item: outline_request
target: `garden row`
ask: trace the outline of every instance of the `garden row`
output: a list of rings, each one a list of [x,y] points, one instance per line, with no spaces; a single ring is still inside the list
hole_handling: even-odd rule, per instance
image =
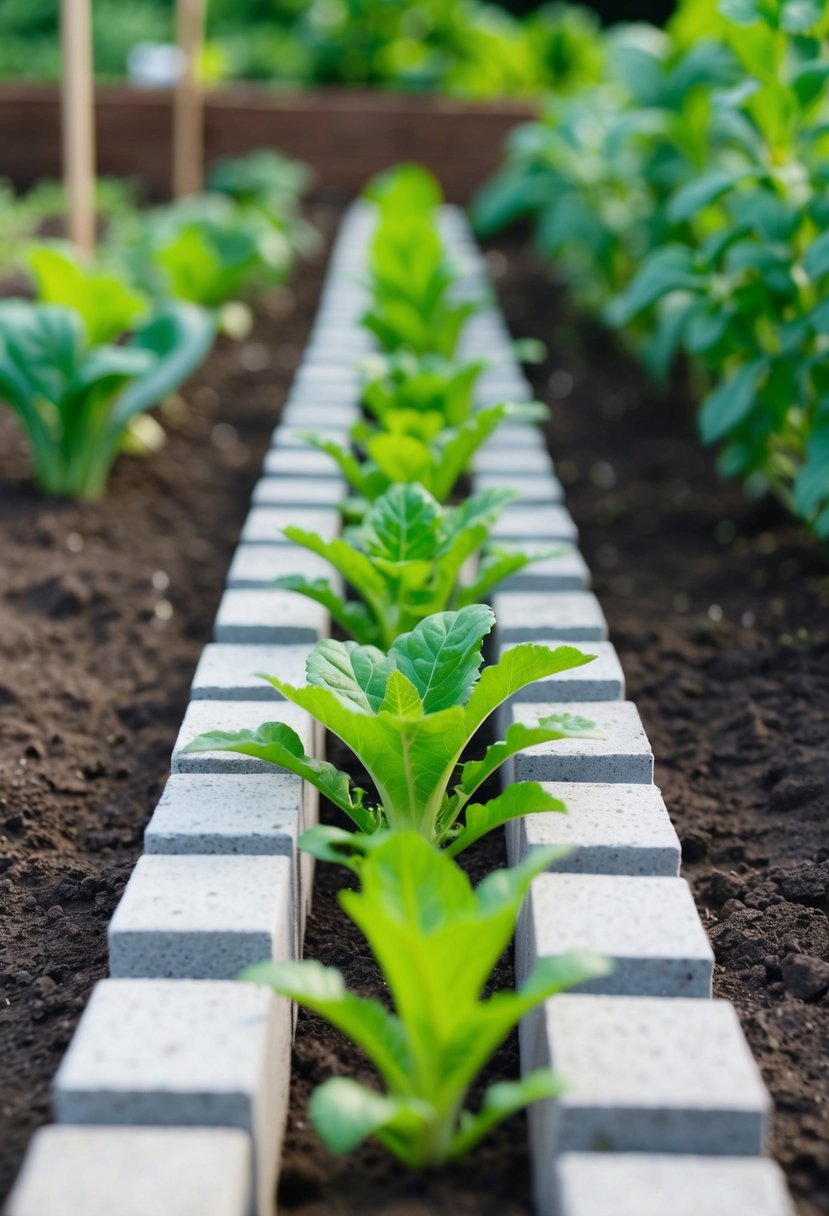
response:
[[[491,404],[529,396],[498,312],[466,307],[485,290],[483,268],[458,213],[442,212],[443,240],[464,273],[453,282],[418,176],[402,174],[346,218],[314,332],[258,487],[173,756],[172,776],[147,831],[146,848],[109,929],[112,978],[98,985],[55,1083],[59,1127],[39,1133],[9,1210],[12,1216],[96,1207],[116,1214],[137,1198],[168,1213],[270,1210],[286,1110],[292,1018],[286,994],[326,1016],[365,1048],[388,1085],[385,1095],[340,1077],[317,1090],[310,1111],[321,1137],[340,1153],[373,1134],[414,1167],[457,1158],[502,1118],[531,1101],[531,1148],[539,1208],[579,1216],[618,1208],[621,1194],[637,1216],[683,1200],[689,1214],[707,1210],[712,1196],[733,1214],[790,1211],[775,1168],[761,1159],[768,1100],[729,1005],[710,999],[712,954],[679,871],[679,845],[653,779],[653,758],[615,657],[539,432],[530,424],[538,407]],[[298,961],[315,857],[351,866],[361,886],[340,902],[366,935],[390,986],[396,1012],[347,992],[337,971]],[[521,1017],[523,1081],[495,1083],[476,1115],[460,1113],[465,1091],[488,1054]],[[452,857],[500,823],[507,823],[513,870],[496,872],[474,891]],[[510,936],[526,890],[517,950],[518,991],[479,1000],[481,988]],[[373,780],[379,804],[322,759],[324,726],[350,746]],[[503,740],[455,771],[469,738],[496,708]],[[385,349],[405,344],[409,352],[370,362],[367,387],[349,367],[370,344],[369,329]],[[355,830],[316,826],[318,789],[352,820]],[[479,804],[471,796],[507,760],[503,792]],[[480,602],[494,592],[496,663],[480,667],[493,613]],[[473,494],[444,506],[467,469]],[[243,966],[266,959],[247,974],[256,984],[229,983]],[[327,640],[331,618],[354,642]],[[368,247],[372,292],[358,284]],[[339,536],[344,479],[353,491]],[[469,364],[451,363],[457,338]],[[255,669],[277,672],[263,684],[248,674]],[[420,289],[420,310],[399,307]],[[500,364],[485,372],[484,352]]]
[[[566,277],[579,303],[617,329],[655,377],[665,377],[677,367],[687,375],[699,404],[699,430],[703,442],[718,445],[722,473],[744,480],[750,493],[771,492],[821,540],[829,539],[829,401],[825,359],[829,316],[829,166],[828,13],[823,3],[788,0],[682,0],[665,31],[646,26],[621,27],[608,33],[603,79],[552,101],[543,120],[514,131],[504,168],[477,200],[476,226],[483,235],[521,217],[531,217],[540,249]]]

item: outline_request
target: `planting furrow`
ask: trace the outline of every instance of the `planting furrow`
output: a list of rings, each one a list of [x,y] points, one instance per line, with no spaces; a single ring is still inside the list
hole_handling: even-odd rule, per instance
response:
[[[255,675],[267,670],[286,685],[300,685],[310,648],[331,635],[333,601],[316,602],[273,580],[327,575],[332,596],[345,588],[318,555],[278,532],[289,525],[329,542],[337,537],[344,482],[325,453],[301,443],[306,429],[341,443],[360,416],[361,378],[348,368],[372,347],[356,323],[369,302],[361,283],[374,209],[359,203],[347,212],[335,247],[311,339],[265,464],[228,578],[211,643],[204,650],[171,762],[172,775],[146,832],[145,849],[109,928],[111,978],[98,984],[54,1084],[59,1127],[36,1140],[9,1209],[9,1216],[33,1214],[47,1178],[72,1175],[74,1159],[87,1208],[121,1216],[104,1178],[97,1193],[86,1165],[98,1146],[113,1166],[135,1145],[165,1164],[144,1186],[146,1205],[177,1216],[192,1199],[168,1174],[169,1162],[217,1150],[209,1168],[225,1171],[203,1207],[205,1216],[270,1216],[288,1105],[292,1020],[290,1001],[262,984],[227,982],[249,963],[299,958],[313,884],[313,860],[296,842],[318,819],[318,791],[307,781],[264,762],[261,730],[293,730],[310,766],[325,758],[322,723]],[[518,642],[576,643],[597,656],[593,664],[552,673],[507,698],[498,718],[502,730],[532,729],[540,718],[568,723],[561,736],[515,752],[505,764],[504,798],[520,780],[539,781],[546,796],[569,802],[570,816],[546,813],[511,819],[506,828],[511,862],[538,863],[515,938],[517,977],[575,950],[606,956],[614,966],[607,974],[598,966],[568,995],[555,995],[521,1019],[522,1073],[552,1066],[568,1081],[562,1095],[542,1094],[530,1109],[530,1148],[536,1204],[542,1216],[607,1216],[602,1197],[635,1161],[661,1196],[677,1178],[689,1216],[703,1216],[711,1188],[704,1167],[713,1166],[724,1196],[744,1185],[756,1197],[752,1216],[785,1216],[787,1201],[776,1168],[762,1160],[770,1102],[730,1005],[710,999],[713,954],[679,867],[679,842],[653,778],[653,754],[634,704],[624,700],[624,676],[576,544],[578,536],[538,428],[510,419],[480,447],[472,468],[472,492],[493,492],[515,485],[519,496],[490,529],[495,544],[545,551],[543,560],[518,572],[492,598],[497,620],[495,651],[504,662]],[[481,410],[508,397],[531,400],[501,313],[492,305],[469,319],[460,346],[462,357],[494,356],[500,363],[481,377],[475,398]],[[463,269],[458,300],[487,290],[485,265],[460,212],[443,208],[441,224],[445,244]],[[216,731],[236,733],[236,750],[223,748]],[[547,844],[571,847],[566,858],[541,852]],[[665,1211],[646,1197],[636,1216]]]

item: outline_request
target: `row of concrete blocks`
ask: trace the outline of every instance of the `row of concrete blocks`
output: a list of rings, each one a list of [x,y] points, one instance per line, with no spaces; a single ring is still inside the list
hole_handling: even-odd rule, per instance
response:
[[[260,725],[262,702],[248,698],[252,669],[276,670],[287,679],[299,679],[309,637],[267,651],[218,643],[207,649],[194,681],[193,696],[173,758],[174,774],[147,832],[147,849],[111,925],[112,971],[117,978],[98,988],[56,1086],[58,1116],[91,1124],[128,1120],[203,1121],[209,1105],[219,1123],[245,1127],[253,1134],[257,1202],[267,1204],[283,1110],[291,1027],[283,1003],[257,989],[223,983],[245,962],[265,956],[285,957],[297,948],[284,930],[291,895],[304,908],[303,878],[296,860],[296,834],[312,811],[297,798],[298,783],[288,775],[265,773],[256,761],[226,754],[182,756],[181,747],[201,729]],[[563,872],[544,876],[535,888],[519,934],[519,969],[540,951],[588,946],[616,959],[616,977],[603,992],[660,991],[678,974],[694,996],[710,987],[710,955],[686,888],[677,878],[679,845],[652,780],[652,758],[634,707],[620,702],[623,678],[611,646],[603,642],[598,662],[533,690],[540,703],[513,707],[516,716],[530,718],[590,699],[589,715],[604,725],[606,740],[570,742],[515,758],[515,774],[549,780],[552,793],[567,792],[571,815],[533,817],[514,827],[509,846],[514,856],[551,838],[574,846]],[[551,1142],[574,1151],[548,1181],[537,1178],[544,1204],[558,1191],[566,1216],[598,1215],[595,1186],[582,1181],[595,1158],[580,1155],[595,1146],[595,1118],[613,1121],[614,1101],[579,1060],[579,1050],[590,1056],[590,1034],[565,1036],[567,1000],[577,1002],[571,1025],[579,1027],[588,1002],[608,1001],[602,995],[562,998],[547,1008],[559,1020],[549,1033],[533,1034],[543,1046],[556,1041],[556,1067],[579,1074],[583,1087],[568,1092],[569,1106],[545,1111],[561,1128],[534,1127],[542,1159],[549,1160]],[[104,1128],[89,1132],[79,1146],[77,1129],[57,1128],[42,1134],[27,1170],[40,1178],[68,1153],[76,1177],[79,1153],[98,1163],[154,1158],[169,1197],[183,1186],[180,1160],[174,1177],[164,1178],[164,1161],[170,1158],[169,1132]],[[218,1216],[250,1201],[249,1142],[236,1132],[176,1132],[183,1160],[205,1156],[208,1179],[221,1161],[225,1187],[208,1188]],[[631,933],[619,931],[632,905],[665,913],[660,896],[666,879],[671,891],[669,949],[656,943],[645,914]],[[570,629],[557,630],[563,640],[590,641],[607,633],[599,610],[587,625],[576,623],[591,598],[583,592]],[[665,1111],[650,1109],[634,1067],[632,1077],[641,1107],[640,1134],[651,1149],[647,1123],[665,1120]],[[299,730],[308,749],[315,744],[309,722],[284,702],[273,713]],[[694,1094],[698,1124],[723,1115],[703,1083]],[[685,1032],[700,1008],[721,1008],[689,1000],[673,1004]],[[610,1062],[630,1045],[613,1037],[612,1015],[601,1036]],[[756,1175],[740,1163],[720,1174],[723,1187],[738,1174],[756,1190]],[[689,1113],[680,1103],[672,1113],[685,1152]],[[233,1023],[241,1018],[252,1035],[243,1062]],[[551,910],[566,917],[552,943],[542,934]],[[525,629],[528,623],[525,597],[504,595]],[[669,1181],[694,1165],[672,1157],[663,1167]],[[252,782],[268,783],[270,803],[251,798]],[[177,1210],[213,1212],[186,1194]],[[647,1024],[648,1008],[629,1009],[633,1026]],[[199,983],[146,977],[171,975],[198,978]],[[508,618],[498,644],[513,641]],[[240,1097],[237,1083],[244,1072],[250,1085]],[[596,941],[606,920],[617,930]],[[221,1077],[234,1077],[234,1094],[229,1095]],[[616,1122],[629,1123],[615,1102]],[[113,1048],[101,1057],[102,1040]]]

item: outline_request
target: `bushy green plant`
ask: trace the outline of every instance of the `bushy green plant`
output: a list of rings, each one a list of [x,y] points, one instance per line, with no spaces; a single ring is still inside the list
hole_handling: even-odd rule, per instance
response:
[[[419,484],[396,483],[375,501],[358,527],[351,528],[345,537],[328,540],[289,524],[283,531],[287,539],[324,558],[353,588],[353,598],[343,599],[326,578],[309,579],[302,575],[282,576],[274,586],[295,591],[324,606],[335,621],[357,642],[388,649],[400,634],[409,631],[427,616],[483,600],[501,581],[554,550],[531,554],[489,546],[472,581],[463,586],[460,581],[463,565],[486,545],[492,525],[516,494],[511,490],[490,489],[468,497],[457,507],[443,507]]]
[[[540,960],[516,992],[499,991],[482,998],[483,988],[512,936],[520,907],[533,878],[560,856],[561,850],[537,849],[516,869],[494,871],[474,889],[462,869],[415,834],[401,832],[378,839],[360,864],[360,891],[340,891],[340,906],[365,937],[379,965],[393,1004],[391,1011],[384,1003],[348,992],[341,972],[314,961],[263,963],[247,970],[243,978],[267,985],[318,1014],[344,1033],[370,1058],[382,1081],[383,1093],[345,1077],[331,1078],[313,1092],[309,1109],[313,1125],[329,1150],[343,1155],[373,1136],[409,1167],[421,1169],[459,1159],[500,1122],[528,1104],[559,1094],[563,1084],[547,1069],[533,1071],[520,1080],[496,1082],[487,1088],[477,1111],[464,1110],[468,1090],[488,1059],[524,1015],[549,997],[584,980],[608,973],[606,962],[588,954],[567,954]]]
[[[373,781],[377,801],[367,801],[366,791],[354,788],[347,774],[306,754],[296,731],[283,723],[269,721],[256,730],[204,733],[187,745],[187,752],[226,751],[250,755],[297,773],[327,796],[355,824],[357,834],[319,826],[303,836],[304,845],[323,857],[343,860],[361,847],[360,838],[384,829],[414,831],[454,855],[500,824],[527,813],[563,809],[562,804],[533,782],[511,783],[502,794],[481,804],[470,801],[484,781],[517,751],[537,743],[571,737],[602,737],[590,720],[571,714],[550,715],[533,727],[513,722],[503,740],[488,746],[482,758],[457,766],[470,740],[495,709],[529,683],[587,663],[594,657],[567,645],[555,649],[527,643],[508,650],[498,664],[483,666],[482,643],[494,624],[493,612],[486,605],[470,605],[457,611],[434,614],[394,641],[387,654],[372,646],[328,640],[316,644],[307,660],[307,686],[296,688],[274,675],[262,676],[287,699],[302,708],[347,745]]]
[[[154,312],[125,345],[90,344],[79,312],[67,307],[13,300],[0,303],[0,397],[17,415],[29,439],[37,482],[48,494],[93,499],[100,497],[130,421],[174,391],[205,357],[213,339],[213,325],[207,313],[188,305],[168,305]]]
[[[92,346],[113,341],[129,330],[148,312],[149,300],[144,294],[131,287],[115,272],[104,268],[90,267],[80,262],[71,246],[54,243],[42,243],[31,248],[27,255],[27,263],[34,280],[37,299],[44,304],[60,305],[76,311],[83,322],[88,343]]]

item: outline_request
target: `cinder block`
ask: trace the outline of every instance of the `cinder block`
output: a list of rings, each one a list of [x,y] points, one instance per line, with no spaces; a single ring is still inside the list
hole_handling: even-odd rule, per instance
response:
[[[226,645],[211,643],[204,648],[191,686],[190,695],[192,700],[255,700],[270,701],[282,699],[282,694],[256,674],[262,672],[278,676],[289,683],[302,686],[305,682],[306,663],[311,647],[306,644],[278,646]]]
[[[297,423],[305,425],[307,417],[330,416],[332,424],[336,425],[336,414],[350,422],[357,419],[360,392],[356,382],[352,380],[342,381],[333,378],[329,383],[317,381],[294,385],[289,393],[282,416],[287,425]]]
[[[568,813],[539,813],[511,821],[506,826],[507,851],[510,864],[516,865],[533,849],[554,845],[567,846],[572,851],[552,868],[556,871],[568,873],[677,876],[680,868],[680,843],[658,787],[651,785],[569,783],[544,783],[545,790],[565,803]]]
[[[514,642],[546,640],[561,640],[574,643],[606,640],[608,634],[607,623],[598,600],[591,592],[562,592],[556,593],[499,591],[494,595],[492,603],[496,619],[496,641],[498,645]]]
[[[231,772],[236,774],[266,772],[273,767],[254,757],[230,752],[206,752],[184,753],[183,748],[199,734],[216,730],[228,732],[243,730],[256,730],[267,721],[286,723],[298,733],[307,754],[319,753],[320,732],[308,714],[294,705],[284,701],[276,701],[271,705],[256,702],[230,701],[225,702],[201,700],[189,702],[172,755],[171,768],[172,773],[212,773]]]
[[[339,369],[328,367],[315,366],[304,358],[297,368],[294,380],[294,387],[310,385],[315,387],[319,385],[326,386],[333,385],[355,389],[359,387],[360,381],[359,375],[355,369]],[[360,305],[361,301],[360,297],[361,293],[353,296],[356,306]],[[345,305],[347,297],[341,293],[340,305]]]
[[[264,464],[264,472],[268,477],[292,478],[329,479],[336,480],[342,484],[341,474],[331,458],[325,453],[309,446],[299,451],[290,451],[283,448],[270,449],[266,454]]]
[[[299,905],[289,856],[173,855],[145,855],[139,858],[111,921],[108,932],[110,973],[114,978],[234,980],[243,968],[263,960],[288,958],[296,955]]]
[[[687,883],[679,878],[559,873],[546,873],[535,879],[521,913],[516,936],[515,961],[517,981],[523,982],[540,959],[559,956],[572,951],[589,951],[611,960],[611,974],[584,982],[575,991],[608,995],[710,998],[714,956]]]
[[[512,449],[505,450],[489,443],[479,450],[473,459],[472,470],[475,479],[491,476],[517,478],[554,475],[554,465],[551,457],[545,448],[539,447],[523,451]]]
[[[521,1027],[522,1072],[552,1066],[566,1081],[566,1089],[557,1099],[534,1104],[529,1111],[532,1160],[542,1163],[563,1152],[702,1154],[706,1156],[756,1156],[763,1153],[771,1103],[732,1006],[728,1001],[567,994],[554,997],[523,1020]]]
[[[294,543],[283,535],[282,529],[290,525],[306,531],[315,532],[324,540],[332,540],[341,533],[341,518],[339,510],[329,506],[315,507],[283,506],[253,506],[249,512],[241,533],[241,541],[247,544],[290,545]]]
[[[231,589],[225,592],[220,603],[214,627],[215,641],[221,643],[254,644],[281,644],[314,643],[330,634],[330,618],[326,609],[295,592],[276,589],[259,590]]]
[[[595,655],[592,661],[582,666],[560,672],[528,685],[516,696],[515,700],[546,702],[552,701],[565,702],[575,701],[586,702],[619,700],[624,696],[625,678],[615,647],[609,642],[592,642],[578,647],[583,653]],[[553,649],[560,646],[573,644],[559,639],[534,639],[538,644]],[[517,644],[511,643],[500,648],[499,659]],[[590,716],[589,708],[584,709],[585,716]]]
[[[258,506],[274,506],[286,508],[301,508],[338,507],[344,498],[343,484],[335,478],[325,477],[318,478],[302,477],[266,477],[260,479],[253,488],[252,501]]]
[[[251,1180],[252,1166],[251,1140],[245,1131],[229,1128],[157,1128],[47,1126],[37,1131],[30,1144],[22,1169],[4,1212],[10,1216],[128,1216],[250,1216],[252,1208]]]
[[[525,402],[533,399],[533,395],[529,384],[522,378],[509,378],[489,379],[484,375],[475,387],[475,402],[482,406],[504,402]]]
[[[345,448],[349,447],[350,439],[346,423],[335,426],[317,427],[311,427],[300,425],[289,425],[280,423],[271,434],[271,448],[276,450],[301,451],[317,450],[310,447],[306,437],[310,431],[321,440],[333,443]],[[334,462],[330,460],[331,468],[336,469]]]
[[[288,857],[291,861],[300,914],[298,928],[301,942],[312,899],[314,859],[297,846],[300,835],[318,822],[319,795],[315,787],[293,774],[272,769],[258,774],[174,774],[168,779],[160,800],[145,831],[144,844],[146,854],[274,856]]]
[[[546,443],[542,431],[535,425],[528,422],[514,422],[501,425],[496,430],[480,447],[478,451],[497,450],[504,451],[510,449],[517,451],[541,450],[546,451]]]
[[[571,738],[536,745],[516,754],[505,766],[505,777],[518,780],[559,781],[568,782],[651,783],[653,779],[653,754],[635,704],[629,701],[598,701],[587,704],[519,701],[510,706],[511,719],[532,726],[541,718],[558,713],[574,713],[590,719],[604,732],[604,738]]]
[[[280,427],[292,427],[296,430],[310,430],[315,433],[333,429],[336,430],[352,426],[360,416],[360,408],[356,401],[350,402],[340,401],[337,405],[325,404],[321,401],[298,400],[292,397],[285,402],[280,421]]]
[[[499,591],[544,592],[579,591],[588,588],[591,581],[590,571],[578,549],[570,544],[562,543],[552,546],[555,552],[532,563],[503,582],[499,587]],[[505,544],[504,548],[519,548],[527,553],[547,551],[552,547],[531,543],[521,545]]]
[[[493,489],[511,489],[516,492],[516,504],[541,504],[546,506],[560,504],[564,496],[562,485],[555,476],[549,473],[535,474],[509,473],[475,474],[473,481],[473,490],[477,492]]]
[[[541,1216],[666,1216],[720,1216],[796,1216],[780,1166],[768,1159],[649,1154],[566,1153],[554,1163],[537,1161]]]
[[[291,1022],[289,1002],[261,986],[228,981],[154,980],[109,979],[97,984],[53,1083],[55,1113],[60,1124],[241,1128],[252,1136],[254,1152],[254,1188],[259,1216],[271,1214],[288,1101],[290,1066]]]
[[[494,524],[490,534],[493,542],[498,543],[502,541],[554,542],[561,541],[575,543],[578,538],[578,530],[568,511],[562,506],[550,503],[531,506],[522,505],[508,506]]]
[[[227,587],[232,588],[270,588],[277,578],[290,575],[301,575],[309,579],[326,579],[336,591],[342,592],[342,578],[324,558],[298,545],[292,544],[243,544],[237,546],[227,576]]]

